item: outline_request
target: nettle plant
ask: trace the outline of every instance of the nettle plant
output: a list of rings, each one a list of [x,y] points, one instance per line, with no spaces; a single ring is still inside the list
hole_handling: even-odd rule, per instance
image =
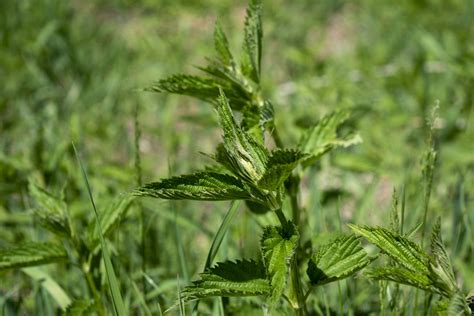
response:
[[[395,229],[350,225],[355,234],[341,234],[332,241],[313,250],[311,256],[305,255],[303,236],[307,236],[304,223],[299,222],[303,211],[299,203],[300,181],[307,167],[315,163],[332,149],[354,145],[362,141],[357,133],[351,132],[341,135],[340,130],[349,117],[349,111],[338,110],[328,114],[303,133],[297,145],[292,148],[285,148],[274,120],[274,106],[261,93],[262,24],[260,0],[251,0],[245,21],[243,51],[239,63],[230,51],[226,36],[218,23],[215,28],[214,41],[217,57],[208,59],[209,65],[199,68],[206,76],[178,74],[159,81],[147,90],[191,96],[212,103],[216,110],[223,140],[210,157],[216,162],[215,166],[193,174],[169,178],[148,184],[136,190],[134,195],[175,200],[230,201],[245,200],[247,208],[257,216],[270,213],[277,217],[280,225],[264,227],[261,233],[260,258],[212,263],[218,248],[237,206],[231,207],[220,228],[209,254],[204,273],[181,293],[181,300],[190,301],[211,297],[262,296],[268,311],[276,311],[284,301],[298,314],[305,314],[309,311],[305,303],[313,288],[352,276],[376,259],[378,255],[370,256],[361,245],[360,236],[365,237],[390,258],[389,264],[369,271],[368,276],[377,280],[387,280],[410,285],[441,296],[444,300],[438,309],[439,313],[459,311],[468,313],[468,308],[457,286],[449,259],[441,242],[439,224],[433,231],[431,255],[426,254],[421,248]],[[435,154],[430,151],[427,167],[426,183],[431,183]],[[283,209],[285,199],[290,199],[291,210]],[[272,138],[275,148],[268,148],[266,138]]]
[[[341,134],[340,130],[349,117],[348,111],[340,110],[329,113],[305,131],[295,148],[285,148],[274,120],[274,109],[272,103],[263,97],[261,91],[262,22],[260,1],[252,0],[247,10],[243,51],[239,64],[230,52],[228,42],[222,29],[217,24],[214,38],[217,58],[211,59],[208,66],[200,68],[207,76],[203,77],[180,74],[160,81],[148,90],[186,95],[211,102],[216,110],[224,140],[210,157],[216,162],[214,167],[189,175],[175,177],[148,184],[118,198],[116,202],[102,212],[97,212],[84,169],[79,161],[96,217],[85,234],[78,234],[63,198],[53,195],[31,181],[30,192],[35,201],[35,213],[40,223],[54,235],[54,241],[28,243],[0,251],[0,270],[20,268],[34,279],[56,284],[50,277],[30,267],[50,263],[66,263],[79,268],[85,278],[89,294],[74,301],[58,286],[51,287],[58,306],[69,314],[78,315],[94,313],[104,316],[111,305],[118,316],[128,314],[120,293],[120,284],[125,285],[128,281],[116,279],[107,245],[106,238],[115,230],[130,207],[132,195],[176,200],[233,201],[216,235],[208,255],[204,271],[196,281],[181,292],[179,302],[198,301],[210,297],[234,297],[257,296],[264,298],[262,307],[270,313],[291,309],[297,314],[303,315],[315,311],[305,303],[314,288],[352,276],[376,260],[381,263],[378,267],[366,269],[365,276],[380,281],[381,309],[397,313],[403,309],[397,301],[398,283],[427,291],[425,310],[435,298],[438,303],[428,312],[443,315],[470,315],[464,295],[458,285],[446,250],[441,240],[439,220],[432,232],[430,254],[409,238],[421,227],[423,241],[436,152],[428,150],[423,168],[424,198],[424,216],[422,224],[405,234],[399,220],[397,202],[393,208],[391,226],[387,228],[349,225],[353,233],[336,236],[332,242],[316,247],[309,256],[304,246],[310,234],[301,219],[304,211],[299,202],[300,180],[309,166],[315,163],[332,149],[351,146],[360,142],[358,134],[352,132]],[[214,263],[215,256],[238,208],[237,200],[244,200],[248,209],[257,216],[272,215],[278,219],[279,225],[264,227],[260,234],[260,258]],[[378,254],[369,255],[361,244],[362,236],[381,250]],[[108,287],[111,295],[110,305],[105,304],[104,297]],[[266,138],[272,138],[276,148],[268,148]]]

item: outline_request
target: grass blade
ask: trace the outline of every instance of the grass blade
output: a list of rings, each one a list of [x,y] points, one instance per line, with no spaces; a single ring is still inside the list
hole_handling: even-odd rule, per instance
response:
[[[100,239],[102,253],[106,270],[107,277],[112,297],[113,304],[116,315],[121,316],[128,315],[121,295],[120,290],[118,283],[110,257],[109,253],[103,234],[98,212],[93,198],[92,193],[86,173],[79,155],[73,142],[72,145],[77,159],[80,166],[84,181],[86,185],[89,197],[92,204],[98,228]]]

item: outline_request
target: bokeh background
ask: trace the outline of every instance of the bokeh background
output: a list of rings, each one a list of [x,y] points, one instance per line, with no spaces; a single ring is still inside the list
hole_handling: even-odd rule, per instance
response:
[[[421,160],[429,145],[430,129],[438,153],[428,219],[430,227],[437,216],[441,216],[443,237],[448,246],[461,285],[468,291],[474,287],[473,223],[474,163],[474,0],[368,1],[320,0],[264,1],[264,41],[262,81],[265,95],[275,103],[277,121],[285,146],[294,147],[303,128],[335,108],[354,108],[350,123],[362,136],[363,144],[332,153],[311,170],[303,182],[302,203],[312,217],[308,224],[314,232],[314,243],[329,238],[334,231],[347,230],[345,223],[388,225],[393,190],[405,193],[405,226],[414,227],[422,218]],[[241,49],[246,2],[225,0],[180,1],[156,0],[120,1],[4,0],[0,2],[0,247],[7,247],[28,240],[50,240],[55,238],[38,225],[31,212],[32,202],[28,192],[28,179],[35,179],[51,192],[63,192],[71,215],[80,232],[93,215],[71,142],[81,151],[100,211],[118,195],[136,187],[135,115],[137,108],[140,133],[140,156],[144,182],[190,172],[211,162],[199,152],[211,153],[220,136],[212,106],[190,98],[142,91],[155,81],[177,72],[198,73],[196,66],[205,64],[205,56],[213,56],[213,27],[218,17],[235,53]],[[183,286],[201,271],[213,236],[228,207],[228,203],[172,202],[144,199],[141,206],[147,213],[146,273],[157,284],[146,298],[149,303],[158,300],[167,307],[176,299],[178,279]],[[140,225],[138,207],[134,205],[111,240],[116,268],[128,302],[134,308],[139,305],[126,282],[141,279]],[[0,307],[11,314],[38,314],[55,307],[54,302],[38,283],[20,271],[0,271]],[[359,279],[328,286],[327,292],[317,292],[313,303],[335,310],[342,294],[347,314],[378,312],[378,286]],[[248,213],[242,204],[241,213],[226,239],[218,259],[256,257],[261,226],[272,219]],[[84,297],[84,288],[78,285],[81,273],[72,266],[51,265],[43,267],[74,297]],[[431,129],[427,121],[437,107],[438,114]]]

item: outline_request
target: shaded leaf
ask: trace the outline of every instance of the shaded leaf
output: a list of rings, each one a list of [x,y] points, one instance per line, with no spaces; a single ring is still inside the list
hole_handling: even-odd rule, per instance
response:
[[[318,159],[327,152],[336,147],[347,147],[361,142],[361,137],[357,134],[350,134],[343,137],[337,135],[337,130],[349,117],[349,112],[342,110],[337,110],[325,116],[318,122],[304,133],[300,139],[298,148],[303,152],[312,155],[306,160],[305,165],[308,165]]]
[[[275,190],[281,186],[286,179],[290,176],[292,172],[298,165],[307,155],[300,152],[296,150],[290,149],[278,149],[272,152],[267,162],[266,170],[262,178],[259,180],[258,185],[259,187],[270,190]]]
[[[243,73],[258,84],[260,80],[262,47],[262,42],[263,32],[261,14],[262,16],[262,6],[260,0],[251,0],[247,9],[247,13],[245,21],[244,36],[244,53],[242,57],[242,62],[241,67]]]
[[[408,269],[414,272],[429,273],[428,264],[428,256],[418,245],[404,237],[403,237],[392,231],[381,227],[376,227],[349,225],[352,230],[358,234],[363,236],[373,243],[396,262]]]
[[[150,183],[136,190],[134,194],[140,196],[145,196],[166,199],[170,199],[211,200],[215,201],[222,200],[247,199],[251,196],[244,190],[244,186],[241,181],[232,176],[228,175],[211,172],[201,172],[190,175],[185,175],[162,180],[158,182]]]
[[[29,182],[29,191],[38,205],[34,210],[35,214],[39,219],[41,225],[53,233],[65,237],[72,237],[72,232],[68,216],[67,215],[67,206],[65,202],[59,198],[54,196],[31,181]]]
[[[372,269],[366,272],[366,276],[378,280],[386,280],[393,281],[397,283],[404,284],[416,287],[427,291],[444,295],[439,290],[434,284],[430,278],[427,274],[409,270],[401,267],[381,267]]]
[[[229,66],[233,66],[234,60],[233,62],[233,57],[230,51],[228,41],[226,36],[221,27],[220,23],[218,22],[217,21],[215,26],[214,33],[214,46],[217,53],[218,53],[219,59],[223,65]]]
[[[69,316],[81,316],[90,315],[93,313],[94,307],[95,306],[94,301],[85,299],[83,300],[77,300],[73,301],[71,305],[70,304],[66,310],[65,309],[64,315]]]
[[[471,311],[463,295],[458,291],[454,293],[450,299],[447,311],[448,316],[471,316],[473,311]]]
[[[59,245],[51,243],[43,243],[29,242],[17,247],[8,249],[0,250],[0,270],[3,269],[16,268],[41,265],[61,261],[67,259],[67,254],[64,248]]]
[[[307,274],[313,285],[319,285],[339,280],[347,277],[366,267],[374,258],[369,257],[367,253],[362,247],[359,238],[354,235],[342,235],[333,241],[320,247],[311,258],[308,264]]]
[[[123,218],[130,207],[134,197],[130,195],[122,195],[116,199],[106,207],[103,211],[99,213],[103,235],[106,236],[110,234],[119,224]],[[100,243],[99,232],[97,222],[93,222],[90,226],[89,233],[90,234],[89,239],[90,239],[92,248],[94,248]]]
[[[430,262],[430,270],[437,276],[436,280],[438,280],[438,286],[444,289],[448,293],[452,293],[456,292],[457,288],[456,280],[452,266],[449,258],[441,238],[440,229],[441,231],[441,223],[439,217],[434,226],[432,231],[431,242],[432,259]]]
[[[267,295],[270,291],[270,286],[266,277],[265,270],[262,263],[253,261],[243,260],[234,262],[229,261],[218,263],[216,265],[200,275],[201,279],[193,282],[193,285],[186,287],[182,293],[185,300],[189,300],[214,296],[246,296]]]
[[[261,241],[261,248],[265,266],[271,286],[270,304],[273,305],[278,302],[285,288],[287,281],[290,268],[291,262],[295,253],[296,248],[298,244],[299,236],[294,226],[290,222],[287,228],[271,226],[267,226],[264,231]]]

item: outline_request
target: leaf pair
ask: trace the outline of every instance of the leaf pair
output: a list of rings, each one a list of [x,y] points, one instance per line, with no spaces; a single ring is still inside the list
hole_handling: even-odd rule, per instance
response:
[[[445,248],[442,242],[440,232],[440,221],[439,218],[432,231],[431,244],[431,256],[424,252],[420,246],[401,235],[385,228],[364,226],[350,225],[351,229],[361,236],[363,236],[373,243],[394,261],[396,265],[392,266],[375,268],[369,271],[367,275],[372,278],[379,280],[387,280],[409,285],[440,295],[450,300],[450,308],[456,309],[459,302],[459,298],[461,291],[458,287],[455,280],[454,272]],[[464,301],[462,308],[467,311],[467,306]]]
[[[283,294],[287,281],[291,263],[297,246],[299,237],[293,225],[289,224],[288,228],[269,226],[265,228],[261,241],[261,247],[263,262],[259,262],[251,260],[245,260],[233,262],[229,261],[217,264],[200,275],[200,280],[193,282],[193,285],[186,288],[183,293],[186,300],[216,296],[253,296],[262,295],[268,297],[270,305],[275,305]]]

